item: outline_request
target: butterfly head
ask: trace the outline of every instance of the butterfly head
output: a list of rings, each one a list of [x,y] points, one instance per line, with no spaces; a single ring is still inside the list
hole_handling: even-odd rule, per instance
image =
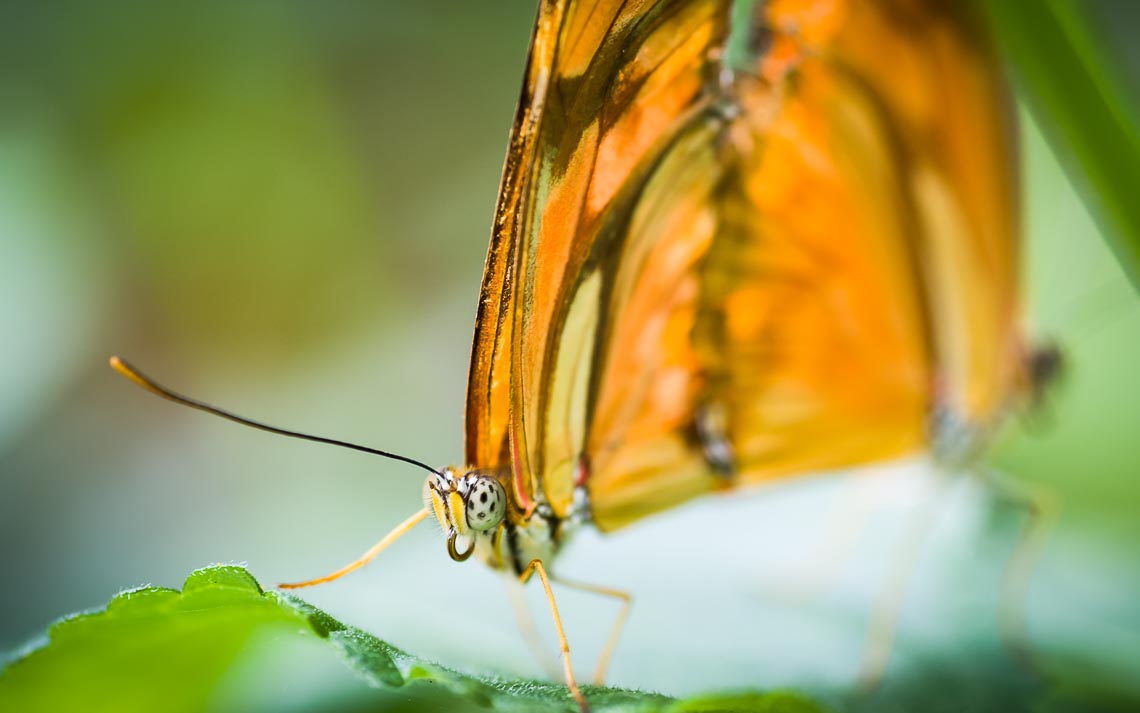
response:
[[[424,489],[425,503],[447,534],[449,555],[456,561],[463,561],[469,558],[474,550],[474,539],[476,535],[494,530],[504,519],[507,509],[507,495],[500,481],[492,475],[472,469],[461,475],[453,468],[445,468],[427,478]],[[461,550],[457,544],[460,538],[468,539],[469,545]]]

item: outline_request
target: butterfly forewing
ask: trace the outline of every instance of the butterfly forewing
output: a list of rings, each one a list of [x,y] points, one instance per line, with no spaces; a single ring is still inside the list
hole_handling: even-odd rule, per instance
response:
[[[546,2],[540,10],[523,99],[516,120],[487,267],[469,383],[467,430],[467,458],[478,466],[514,466],[520,503],[541,490],[560,515],[570,506],[570,476],[583,449],[594,404],[593,391],[601,331],[606,320],[612,253],[619,249],[625,230],[611,219],[615,213],[629,212],[634,188],[698,104],[710,101],[711,51],[722,45],[727,29],[727,2]]]
[[[469,370],[465,424],[465,454],[467,465],[492,468],[509,466],[511,459],[509,439],[510,375],[516,266],[521,240],[521,224],[533,196],[528,193],[533,187],[532,175],[535,169],[538,131],[551,74],[554,55],[566,10],[564,3],[544,0],[540,5],[531,42],[521,95],[511,131],[477,311],[474,342]],[[515,478],[515,500],[526,504],[534,484]]]

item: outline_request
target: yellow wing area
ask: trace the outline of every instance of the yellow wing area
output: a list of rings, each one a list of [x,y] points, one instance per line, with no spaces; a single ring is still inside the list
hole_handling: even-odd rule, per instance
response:
[[[773,0],[758,4],[756,39],[767,42],[750,67],[730,73],[723,61],[729,11],[728,2],[550,2],[542,5],[506,168],[480,307],[468,394],[467,451],[471,466],[513,469],[520,508],[539,494],[564,515],[576,482],[586,483],[597,526],[610,530],[714,489],[890,458],[929,446],[948,451],[970,451],[1006,408],[1023,376],[1016,320],[1015,183],[1006,92],[982,32],[952,0]]]

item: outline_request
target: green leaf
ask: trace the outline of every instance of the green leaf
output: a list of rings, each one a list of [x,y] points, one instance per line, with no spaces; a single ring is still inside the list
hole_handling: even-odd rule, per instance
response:
[[[666,709],[667,713],[721,713],[725,711],[737,711],[751,713],[817,713],[821,709],[816,703],[798,693],[781,691],[763,693],[745,692],[734,694],[716,694],[696,697],[677,702]]]
[[[1102,229],[1134,286],[1140,286],[1140,203],[1134,196],[1140,184],[1140,128],[1135,112],[1129,110],[1137,100],[1137,87],[1131,86],[1121,71],[1121,59],[1108,37],[1094,28],[1090,14],[1096,5],[1111,11],[1111,4],[1073,2],[1069,0],[1004,0],[981,3],[991,18],[1000,48],[1012,66],[1015,82]]]
[[[216,706],[218,684],[247,649],[253,636],[272,635],[274,646],[291,637],[314,638],[327,644],[367,685],[380,689],[401,689],[440,710],[488,709],[534,713],[578,710],[565,686],[556,683],[508,680],[470,675],[415,657],[363,631],[346,625],[292,595],[264,591],[245,569],[234,566],[212,566],[191,573],[180,592],[167,588],[146,587],[121,593],[110,601],[105,610],[74,615],[51,625],[46,641],[12,661],[0,676],[0,709],[26,711],[198,711]],[[595,712],[631,713],[735,711],[765,713],[818,713],[821,709],[805,698],[791,694],[748,692],[680,701],[658,694],[598,687],[583,688]],[[401,710],[416,710],[416,703],[400,702]]]

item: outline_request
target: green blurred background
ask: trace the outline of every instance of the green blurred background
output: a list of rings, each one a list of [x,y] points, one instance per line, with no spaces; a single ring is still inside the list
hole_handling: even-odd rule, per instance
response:
[[[63,613],[99,605],[121,588],[146,583],[177,587],[190,569],[212,562],[244,562],[266,583],[312,577],[347,562],[420,504],[419,471],[326,447],[269,437],[160,402],[110,372],[105,359],[116,352],[177,389],[275,424],[374,445],[442,465],[459,459],[467,357],[491,215],[534,11],[531,2],[297,2],[171,4],[11,2],[0,6],[0,630],[0,650],[18,647]],[[922,488],[884,486],[868,497],[856,542],[839,558],[826,557],[829,524],[860,480],[840,475],[713,503],[699,503],[610,538],[587,536],[566,555],[567,576],[632,588],[639,601],[614,668],[614,683],[679,693],[723,685],[841,685],[853,675],[880,572]],[[1058,340],[1069,359],[1064,377],[1041,416],[1013,424],[992,457],[1002,471],[1056,490],[1063,508],[1028,596],[1029,629],[1048,659],[1140,678],[1140,302],[1028,111],[1023,110],[1027,319],[1033,333]],[[332,613],[408,649],[462,666],[527,676],[542,670],[517,634],[505,587],[481,566],[448,561],[439,534],[424,526],[364,572],[305,596]],[[997,652],[992,621],[999,571],[1018,527],[1016,515],[997,513],[981,493],[957,490],[915,578],[896,667],[971,645]],[[1087,13],[1123,87],[1140,85],[1140,54],[1131,38],[1140,18],[1129,2],[1098,2]],[[567,594],[567,628],[589,669],[615,609]],[[296,700],[355,695],[348,673],[294,676]],[[489,607],[478,622],[438,615],[458,598]],[[834,563],[833,571],[797,584],[807,561]],[[1122,109],[1138,125],[1135,103]]]

